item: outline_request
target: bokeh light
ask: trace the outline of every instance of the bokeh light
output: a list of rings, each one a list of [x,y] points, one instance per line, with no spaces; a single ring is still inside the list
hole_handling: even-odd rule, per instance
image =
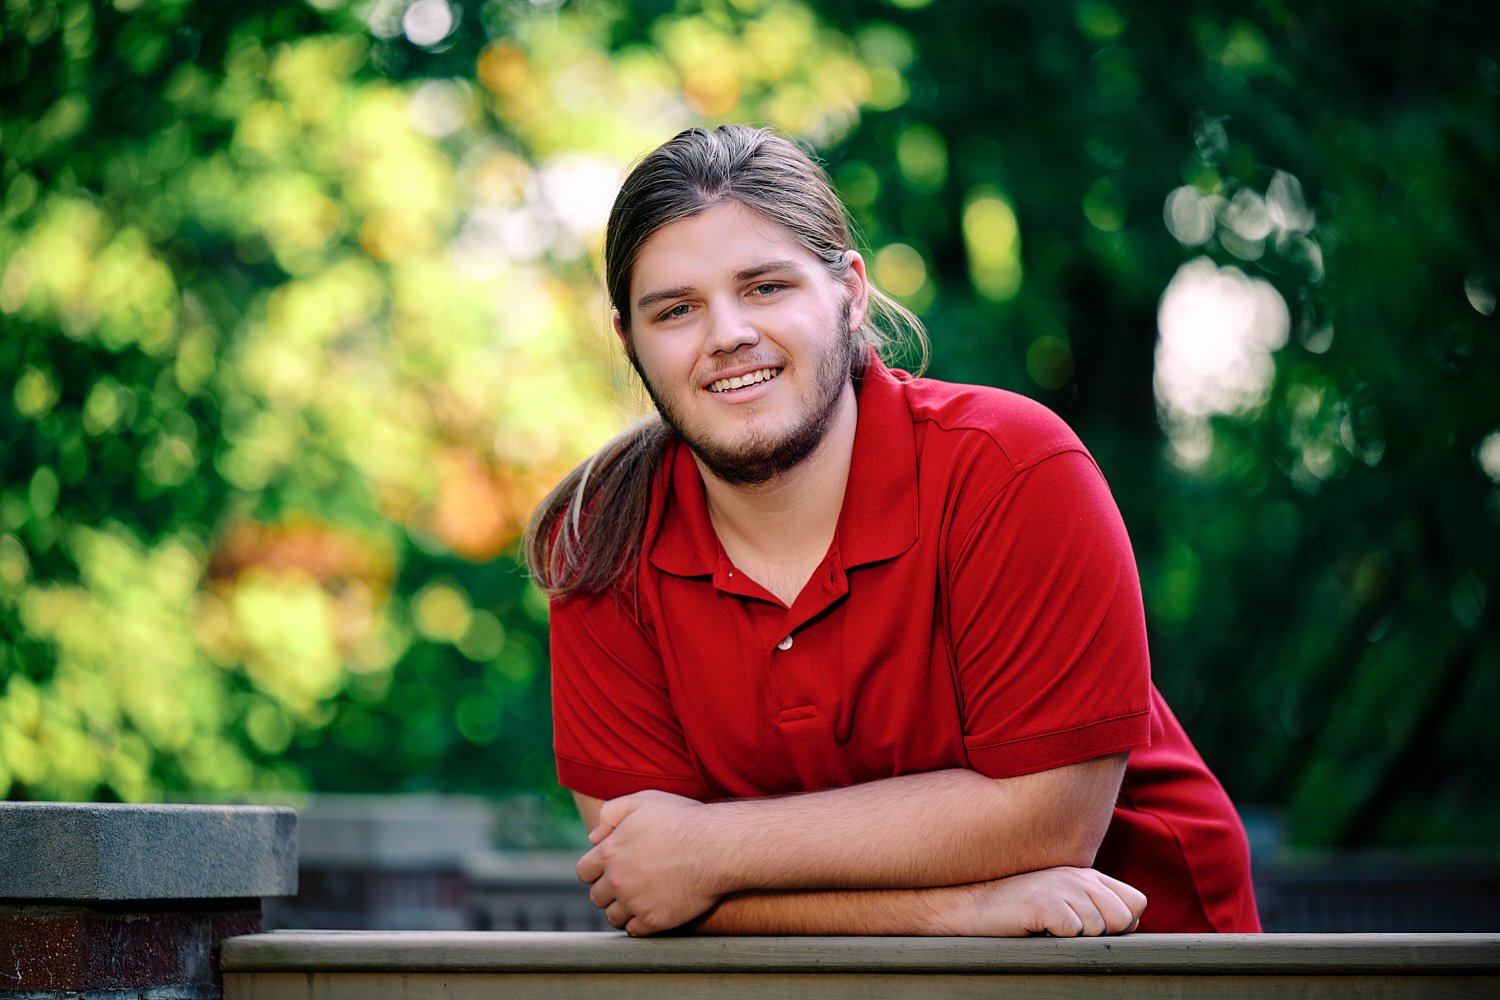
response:
[[[1181,459],[1191,464],[1207,458],[1202,449],[1205,420],[1213,415],[1242,415],[1263,403],[1274,375],[1273,353],[1286,344],[1290,327],[1289,309],[1281,295],[1268,281],[1248,276],[1236,267],[1217,267],[1210,258],[1198,258],[1181,266],[1163,294],[1158,313],[1159,337],[1156,350],[1154,385],[1164,424]]]

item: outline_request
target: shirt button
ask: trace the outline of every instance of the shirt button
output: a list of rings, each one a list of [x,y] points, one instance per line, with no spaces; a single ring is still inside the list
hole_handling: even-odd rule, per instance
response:
[[[785,651],[790,649],[793,644],[793,637],[789,635],[778,642],[777,647],[780,650]]]

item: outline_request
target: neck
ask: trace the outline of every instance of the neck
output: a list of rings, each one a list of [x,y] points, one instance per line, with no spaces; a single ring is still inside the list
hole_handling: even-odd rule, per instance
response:
[[[761,484],[732,486],[719,479],[699,461],[710,518],[722,545],[733,563],[789,604],[826,552],[835,532],[847,482],[857,422],[857,402],[850,384],[841,398],[827,434],[805,461]]]

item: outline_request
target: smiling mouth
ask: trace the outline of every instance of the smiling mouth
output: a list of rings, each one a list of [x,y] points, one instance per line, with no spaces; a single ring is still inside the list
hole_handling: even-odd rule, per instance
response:
[[[719,393],[747,387],[776,378],[781,374],[783,369],[779,368],[766,368],[750,372],[744,375],[721,379],[710,384],[707,388],[710,392]]]

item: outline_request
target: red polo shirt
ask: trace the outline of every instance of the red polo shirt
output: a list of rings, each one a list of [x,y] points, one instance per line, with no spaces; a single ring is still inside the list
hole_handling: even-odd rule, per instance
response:
[[[996,389],[911,378],[875,363],[862,381],[851,469],[835,537],[821,564],[790,608],[732,566],[712,529],[699,472],[686,445],[673,444],[657,477],[643,558],[635,577],[613,593],[553,601],[551,622],[556,756],[562,785],[602,800],[654,788],[708,801],[810,791],[959,766],[998,778],[1050,769],[1125,750],[1131,751],[1124,784],[1096,866],[1143,890],[1150,898],[1141,931],[1258,931],[1243,830],[1230,802],[1151,683],[1138,579],[1128,538],[1103,478],[1076,436],[1049,410],[1023,397]]]

